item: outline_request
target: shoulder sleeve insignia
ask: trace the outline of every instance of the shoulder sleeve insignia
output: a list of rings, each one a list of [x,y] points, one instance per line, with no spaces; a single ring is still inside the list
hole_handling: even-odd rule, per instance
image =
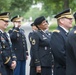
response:
[[[59,33],[61,31],[59,30],[53,30],[53,32],[55,32]]]
[[[73,32],[76,34],[76,31]]]
[[[32,45],[35,45],[36,42],[34,38],[32,41]]]

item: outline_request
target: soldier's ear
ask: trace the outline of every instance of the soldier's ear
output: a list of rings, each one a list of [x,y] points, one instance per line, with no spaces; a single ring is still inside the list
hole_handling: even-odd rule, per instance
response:
[[[62,23],[64,23],[64,18],[61,18],[60,21]]]

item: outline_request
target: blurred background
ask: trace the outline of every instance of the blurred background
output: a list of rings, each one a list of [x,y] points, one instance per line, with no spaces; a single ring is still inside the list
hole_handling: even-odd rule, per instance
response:
[[[24,18],[23,23],[27,24],[29,22],[33,22],[33,20],[37,17],[42,15],[45,16],[49,23],[49,27],[51,31],[52,30],[56,27],[56,21],[53,17],[54,15],[61,11],[65,9],[70,8],[72,9],[72,12],[76,11],[76,7],[75,9],[76,5],[76,0],[0,0],[0,12],[4,12],[7,11],[11,13],[10,16],[10,18],[18,14],[19,15],[23,16]]]

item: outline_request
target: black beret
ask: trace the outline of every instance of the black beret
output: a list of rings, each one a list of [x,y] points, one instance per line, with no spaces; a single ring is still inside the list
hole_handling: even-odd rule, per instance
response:
[[[76,20],[76,11],[73,15],[75,20]]]
[[[54,18],[55,18],[59,19],[64,17],[69,18],[73,18],[73,16],[71,12],[71,9],[69,8],[61,12],[54,16]]]
[[[44,22],[45,18],[44,16],[41,16],[37,18],[34,20],[34,25],[36,25],[36,26],[41,24],[43,20]]]
[[[21,21],[22,19],[22,17],[18,15],[14,16],[11,20],[12,21]]]

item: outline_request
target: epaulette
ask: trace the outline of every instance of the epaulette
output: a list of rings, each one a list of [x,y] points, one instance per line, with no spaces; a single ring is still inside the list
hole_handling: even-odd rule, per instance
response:
[[[74,32],[76,35],[76,30]]]
[[[14,29],[13,31],[15,32],[19,32],[19,31]]]
[[[53,30],[53,32],[55,32],[59,33],[61,31],[59,30]]]

